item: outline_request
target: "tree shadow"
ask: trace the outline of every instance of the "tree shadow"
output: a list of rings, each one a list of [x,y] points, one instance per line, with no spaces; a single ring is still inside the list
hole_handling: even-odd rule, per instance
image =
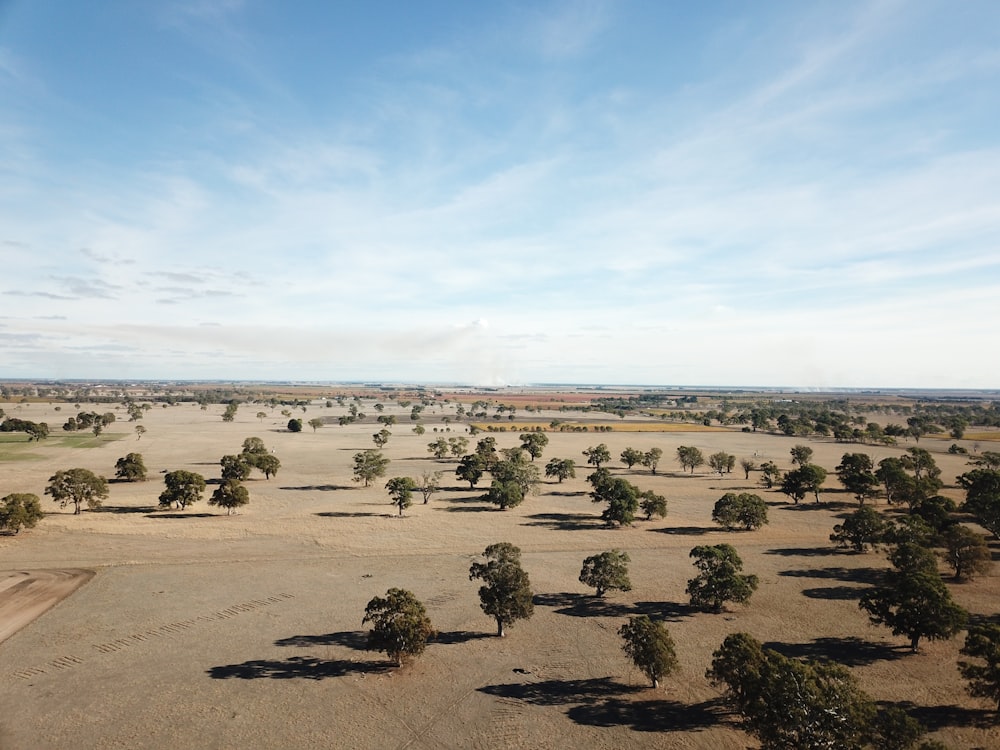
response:
[[[804,589],[801,594],[809,598],[827,600],[839,600],[844,601],[855,600],[859,600],[864,593],[870,589],[868,587],[854,586],[834,586],[830,587],[823,587]]]
[[[436,508],[435,510],[455,513],[456,512],[472,513],[485,512],[500,512],[501,508],[490,505],[481,505],[477,506],[463,506],[441,507]]]
[[[707,534],[711,532],[721,532],[725,530],[721,527],[717,526],[709,527],[683,526],[679,527],[667,527],[648,529],[653,532],[672,535],[685,535],[698,536]]]
[[[275,641],[275,645],[281,647],[294,646],[292,647],[326,646],[337,645],[360,651],[367,650],[368,634],[364,631],[342,631],[327,634],[309,635],[297,635]]]
[[[920,706],[909,701],[893,702],[878,701],[879,708],[895,707],[902,710],[918,721],[931,732],[948,727],[972,727],[986,729],[995,727],[997,719],[997,712],[987,709],[968,708],[956,705]]]
[[[307,679],[318,680],[335,677],[343,677],[351,674],[382,673],[388,671],[391,667],[390,663],[383,661],[322,660],[312,657],[293,657],[287,660],[252,660],[239,664],[216,666],[206,671],[212,679],[258,679],[262,678],[277,679]]]
[[[157,510],[157,506],[144,506],[140,507],[132,506],[109,506],[103,505],[93,511],[101,513],[124,514],[152,513]]]
[[[780,571],[778,575],[785,577],[798,577],[834,580],[872,585],[880,585],[884,580],[885,570],[869,567],[849,568],[832,566],[827,568],[799,569]]]
[[[328,511],[324,512],[317,512],[313,514],[320,517],[343,518],[376,517],[385,517],[393,514],[384,513],[336,511]]]
[[[431,638],[430,642],[445,645],[455,645],[465,643],[471,641],[495,637],[495,634],[478,631],[449,631],[447,632],[438,632]]]
[[[669,621],[677,621],[682,618],[690,616],[700,611],[687,605],[670,602],[616,602],[590,595],[570,592],[562,592],[550,594],[538,594],[533,597],[533,603],[538,606],[546,606],[556,608],[556,613],[574,617],[598,617],[621,618],[642,615],[646,615],[656,620]]]
[[[157,519],[172,519],[207,518],[221,517],[226,514],[219,514],[204,512],[186,512],[160,511],[162,512],[145,515],[146,518]]]
[[[817,660],[828,660],[850,667],[858,667],[870,665],[878,661],[891,661],[907,657],[911,652],[909,647],[869,641],[853,636],[848,637],[820,637],[806,643],[767,642],[762,645],[766,648],[771,649],[787,657]]]
[[[667,700],[633,701],[615,698],[593,705],[581,705],[570,708],[567,712],[567,717],[578,724],[601,727],[629,726],[633,731],[648,732],[691,732],[704,730],[725,722],[727,714],[722,699],[715,699],[696,704],[688,704]]]
[[[572,513],[538,513],[527,516],[530,520],[521,524],[527,526],[536,526],[556,530],[568,531],[585,529],[606,528],[606,524],[598,517],[590,514]]]
[[[807,511],[824,510],[828,511],[841,510],[853,510],[857,508],[857,504],[838,501],[827,501],[815,502],[811,500],[804,500],[798,504],[788,502],[783,505],[783,510],[796,511]]]
[[[544,494],[549,496],[568,497],[581,497],[588,496],[590,493],[583,491],[552,491]]]
[[[832,547],[814,547],[812,548],[775,548],[770,550],[766,550],[764,554],[772,555],[791,556],[816,557],[821,556],[830,556],[842,554],[840,549]]]
[[[570,680],[548,680],[536,682],[497,684],[477,688],[477,691],[498,697],[515,700],[538,706],[559,706],[583,703],[592,703],[606,697],[639,692],[642,688],[620,683],[610,677]]]
[[[280,490],[303,491],[331,491],[355,489],[357,485],[344,486],[344,485],[327,484],[325,485],[293,486],[283,486],[279,487]]]

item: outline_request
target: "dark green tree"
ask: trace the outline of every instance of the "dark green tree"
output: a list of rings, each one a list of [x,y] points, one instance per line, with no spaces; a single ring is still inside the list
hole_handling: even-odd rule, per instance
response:
[[[872,459],[867,453],[845,453],[836,469],[840,483],[863,505],[866,499],[877,497],[879,481],[875,474]]]
[[[858,606],[868,613],[871,622],[889,627],[895,635],[904,635],[909,639],[911,650],[916,652],[920,639],[941,640],[951,638],[964,627],[967,620],[967,612],[952,601],[950,593],[937,572],[933,553],[911,544],[897,546],[890,558],[896,569],[887,571],[884,585],[874,587],[863,594]]]
[[[455,472],[457,479],[470,482],[470,489],[474,488],[485,472],[485,462],[482,456],[476,452],[462,457],[460,460]]]
[[[216,488],[208,502],[209,505],[221,507],[227,509],[227,515],[232,515],[236,509],[249,503],[249,492],[238,479],[225,479]]]
[[[385,653],[401,667],[405,659],[423,653],[428,639],[434,635],[434,631],[424,606],[410,591],[397,588],[390,588],[384,597],[375,597],[367,604],[362,624],[372,623],[372,628],[368,636],[368,649]]]
[[[758,466],[755,460],[744,458],[740,460],[740,467],[744,470],[745,474],[745,479],[748,480],[750,472],[756,470]]]
[[[643,454],[639,462],[648,469],[650,474],[656,474],[656,468],[660,463],[660,459],[663,458],[663,448],[651,448]]]
[[[720,475],[730,472],[735,464],[735,456],[722,451],[709,455],[708,464],[711,469]]]
[[[183,509],[200,500],[206,488],[206,482],[204,477],[197,473],[184,470],[176,470],[163,475],[166,488],[159,496],[159,505],[162,507]]]
[[[579,581],[587,586],[595,588],[595,597],[603,597],[608,590],[630,591],[632,587],[628,573],[629,555],[623,551],[613,549],[585,558],[579,577]]]
[[[139,482],[147,480],[147,473],[142,454],[136,453],[128,453],[125,457],[119,458],[116,462],[116,467],[115,475],[117,479],[128,482]]]
[[[521,434],[519,437],[523,448],[530,456],[532,461],[541,456],[545,447],[549,444],[549,439],[543,432],[532,432]]]
[[[530,618],[533,613],[533,598],[528,575],[520,566],[520,549],[512,544],[504,542],[491,545],[485,549],[483,555],[487,561],[473,563],[470,569],[470,580],[481,579],[484,583],[479,590],[482,611],[496,620],[498,637],[505,637],[505,626],[517,620]]]
[[[367,450],[356,453],[353,458],[353,482],[363,482],[365,487],[370,486],[371,482],[381,477],[385,474],[390,461],[380,453],[372,449]]]
[[[667,505],[666,498],[651,491],[647,490],[639,493],[639,507],[646,516],[645,520],[650,521],[654,515],[660,518],[664,518],[667,513]]]
[[[241,454],[237,455],[232,454],[223,456],[220,461],[221,469],[221,476],[223,480],[231,480],[243,481],[247,479],[251,473],[252,467],[247,458],[247,454]]]
[[[890,528],[890,523],[884,519],[882,515],[869,506],[862,506],[847,516],[841,524],[835,525],[829,539],[842,547],[849,547],[858,552],[862,552],[868,547],[875,548],[887,540],[886,535]]]
[[[723,526],[729,531],[741,527],[746,530],[756,529],[768,523],[766,503],[757,495],[749,493],[726,493],[715,504],[712,514],[712,520]]]
[[[666,629],[661,623],[652,621],[646,614],[630,618],[618,631],[623,640],[622,648],[633,662],[650,680],[654,689],[658,687],[661,679],[677,669],[679,665],[673,640]]]
[[[74,514],[80,514],[85,502],[91,511],[100,508],[103,500],[109,496],[107,481],[103,476],[96,475],[89,470],[81,468],[57,471],[49,480],[49,484],[44,491],[64,508],[71,502],[74,504]]]
[[[392,433],[388,430],[383,428],[378,432],[372,435],[373,441],[377,449],[381,449],[388,443]]]
[[[592,446],[583,451],[583,455],[587,456],[587,463],[594,466],[599,469],[603,463],[607,463],[611,461],[611,454],[606,444],[602,443],[596,446]]]
[[[644,453],[631,447],[628,447],[622,451],[620,458],[621,462],[626,465],[627,468],[631,470],[634,465],[641,463]]]
[[[288,431],[294,433],[298,433],[302,431],[303,427],[303,421],[298,418],[291,418],[287,424]]]
[[[722,611],[725,601],[740,603],[747,602],[757,587],[759,582],[756,575],[744,575],[740,573],[743,564],[735,549],[727,544],[697,546],[691,550],[690,555],[700,573],[694,578],[689,580],[686,590],[690,598],[691,605],[716,612]]]
[[[993,624],[982,624],[970,626],[961,654],[979,660],[975,662],[962,660],[958,662],[958,668],[963,678],[969,682],[968,689],[971,696],[985,698],[995,703],[1000,712],[1000,626]]]
[[[546,477],[556,477],[561,484],[567,478],[575,478],[575,462],[571,459],[566,458],[562,459],[558,458],[552,458],[547,463],[545,467],[545,473]]]
[[[768,461],[761,464],[761,484],[767,489],[771,489],[782,480],[782,472],[775,463]]]
[[[449,453],[449,442],[443,437],[441,437],[436,440],[428,444],[427,449],[436,459],[445,459]]]
[[[793,499],[794,503],[798,504],[810,492],[814,493],[815,502],[819,501],[819,490],[826,477],[826,470],[816,464],[806,464],[784,474],[781,484],[781,491]]]
[[[706,675],[713,683],[725,686],[728,699],[741,717],[743,728],[758,740],[762,750],[828,750],[832,748],[870,748],[901,750],[912,747],[923,732],[923,728],[899,709],[891,708],[880,711],[868,695],[860,690],[851,673],[841,665],[828,662],[803,662],[762,647],[755,639],[743,632],[728,635],[713,657],[712,664]]]
[[[388,480],[385,486],[390,496],[391,501],[398,509],[399,516],[402,516],[404,510],[412,505],[413,492],[418,489],[416,482],[410,477],[395,477]]]
[[[943,538],[945,548],[944,559],[953,570],[955,579],[959,581],[970,579],[978,575],[986,574],[992,566],[992,555],[982,535],[961,524],[953,524],[944,531]]]
[[[12,493],[0,499],[0,530],[11,532],[16,535],[23,528],[33,529],[40,519],[44,517],[44,513],[41,508],[40,498],[32,493]]]
[[[790,449],[791,458],[792,464],[797,466],[802,467],[810,463],[813,455],[813,448],[804,445],[798,444]]]
[[[1000,470],[992,469],[975,469],[957,477],[958,484],[966,491],[966,498],[962,508],[975,516],[978,523],[992,533],[996,538],[1000,538]]]
[[[696,447],[690,446],[679,446],[676,451],[678,460],[683,470],[689,469],[693,475],[695,469],[705,463],[705,460],[702,451]]]
[[[640,491],[636,486],[621,478],[611,476],[605,481],[599,481],[591,495],[593,501],[606,503],[607,507],[602,513],[602,519],[610,526],[615,525],[624,526],[632,524],[639,506],[639,499]]]

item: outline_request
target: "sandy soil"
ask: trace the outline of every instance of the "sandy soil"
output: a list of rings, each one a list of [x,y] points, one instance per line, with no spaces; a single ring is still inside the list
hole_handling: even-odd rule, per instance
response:
[[[75,591],[94,576],[94,570],[74,570],[63,570],[19,571],[0,574],[0,643]]]
[[[752,486],[741,475],[681,474],[672,458],[681,443],[787,464],[792,438],[748,433],[552,433],[541,463],[556,455],[583,461],[582,449],[605,441],[615,457],[626,447],[664,449],[659,475],[612,466],[636,484],[668,496],[669,517],[619,530],[604,529],[581,470],[577,479],[544,485],[520,507],[502,513],[476,499],[483,492],[453,478],[455,462],[431,460],[426,448],[448,407],[428,407],[425,436],[412,435],[408,410],[400,410],[386,454],[392,460],[387,477],[444,469],[443,492],[397,517],[380,482],[366,489],[350,481],[351,455],[371,445],[375,412],[367,401],[368,423],[289,434],[277,409],[260,422],[256,406],[242,406],[234,424],[221,422],[221,407],[177,406],[148,412],[141,441],[123,421],[110,428],[123,439],[92,449],[39,446],[39,460],[0,463],[0,492],[41,492],[53,471],[81,465],[111,477],[116,459],[133,450],[143,454],[152,479],[138,484],[114,484],[104,510],[75,516],[44,498],[51,512],[35,530],[0,539],[0,568],[12,582],[19,571],[98,571],[93,580],[0,643],[0,748],[292,747],[433,748],[607,747],[744,748],[753,743],[739,730],[704,675],[713,651],[730,632],[745,631],[788,654],[835,658],[850,666],[873,698],[910,707],[950,748],[1000,747],[988,704],[968,697],[955,667],[961,640],[927,644],[914,656],[885,629],[871,626],[856,604],[859,593],[886,565],[882,554],[844,554],[829,547],[828,534],[851,498],[829,491],[824,498],[845,504],[788,506],[783,496],[753,488],[772,504],[770,525],[753,533],[725,533],[710,523],[711,506],[722,493]],[[185,468],[218,478],[218,459],[255,434],[283,461],[277,477],[248,481],[252,504],[231,518],[202,502],[182,513],[157,510],[163,471]],[[366,601],[393,586],[411,589],[424,603],[440,635],[421,658],[399,671],[381,655],[365,651],[361,621]],[[514,624],[502,641],[481,611],[467,568],[485,546],[500,540],[519,545],[537,597],[534,618]],[[750,604],[719,615],[691,611],[684,593],[693,545],[732,542],[762,584]],[[622,654],[616,630],[628,615],[643,612],[664,618],[677,644],[681,669],[653,692]],[[577,579],[582,558],[615,546],[631,554],[633,590],[595,601]],[[959,602],[982,617],[997,614],[997,579],[990,576],[951,589]],[[846,450],[867,450],[876,460],[903,450],[815,442],[815,460],[831,470]],[[11,414],[58,426],[72,409],[33,404]],[[949,443],[925,440],[949,479],[966,468],[961,458],[943,453]],[[315,406],[299,417],[336,416],[345,410]],[[517,444],[517,433],[495,434],[501,447]]]

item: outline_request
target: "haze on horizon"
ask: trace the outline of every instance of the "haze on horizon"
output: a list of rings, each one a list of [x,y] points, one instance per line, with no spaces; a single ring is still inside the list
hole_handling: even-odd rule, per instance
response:
[[[0,0],[0,378],[450,382],[490,385],[557,382],[840,387],[996,388],[1000,357],[995,319],[1000,308],[1000,5],[988,2],[651,3],[647,2],[341,3],[196,0],[158,3]]]

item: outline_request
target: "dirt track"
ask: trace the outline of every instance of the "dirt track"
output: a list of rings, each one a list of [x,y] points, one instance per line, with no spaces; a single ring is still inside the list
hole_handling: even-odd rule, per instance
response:
[[[0,573],[0,643],[75,591],[94,576],[94,570],[53,570],[21,571]]]

